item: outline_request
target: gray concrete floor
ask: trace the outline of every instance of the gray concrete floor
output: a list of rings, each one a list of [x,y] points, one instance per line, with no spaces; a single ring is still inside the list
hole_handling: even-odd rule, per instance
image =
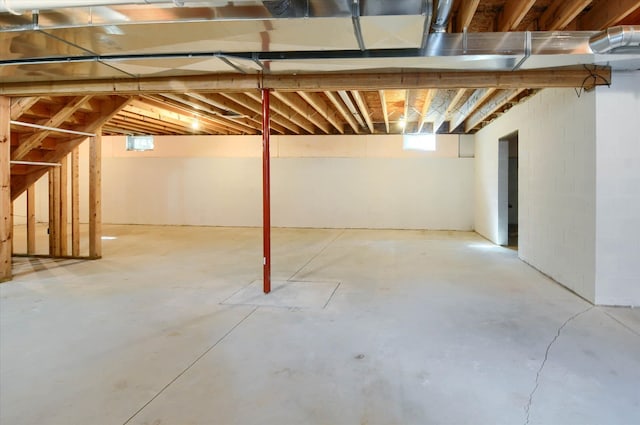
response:
[[[516,252],[492,245],[473,233],[456,232],[275,229],[273,274],[278,286],[267,303],[254,292],[262,269],[260,229],[127,226],[105,226],[104,257],[100,262],[15,258],[15,281],[0,285],[0,423],[4,425],[212,424],[640,424],[640,310],[594,307],[518,260]],[[16,252],[23,236],[17,230]]]

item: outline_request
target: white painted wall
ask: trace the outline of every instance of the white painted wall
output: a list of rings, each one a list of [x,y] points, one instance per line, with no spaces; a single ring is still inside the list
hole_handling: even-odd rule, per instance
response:
[[[597,168],[596,243],[596,290],[595,299],[598,304],[613,305],[633,305],[640,306],[640,133],[638,119],[640,119],[640,71],[629,73],[614,73],[611,88],[602,87],[597,89],[596,100]]]
[[[387,228],[473,230],[473,196],[474,158],[459,158],[459,136],[438,136],[436,152],[404,151],[401,136],[273,136],[272,141],[272,224],[281,227]],[[103,141],[103,222],[109,223],[183,225],[260,226],[262,218],[261,138],[257,136],[184,137],[157,137],[154,152],[126,152],[123,137],[105,137]],[[81,222],[88,221],[87,160],[88,144],[81,145]],[[48,220],[48,187],[46,176],[36,184],[36,217],[41,223]],[[26,217],[26,198],[24,194],[14,202],[15,224],[24,224]]]
[[[573,89],[547,89],[509,111],[476,134],[475,227],[478,232],[495,243],[501,242],[498,224],[498,187],[499,140],[515,131],[519,131],[519,255],[525,261],[589,300],[595,300],[595,150],[595,93],[584,93],[579,99]]]
[[[272,224],[279,227],[385,228],[473,230],[474,159],[458,157],[458,136],[439,136],[435,152],[403,151],[401,136],[273,136],[272,141]],[[105,137],[103,143],[103,222],[109,223],[238,226],[260,226],[262,217],[261,137],[187,137],[156,137],[156,150],[149,152],[128,152],[124,150],[124,139],[119,137]]]

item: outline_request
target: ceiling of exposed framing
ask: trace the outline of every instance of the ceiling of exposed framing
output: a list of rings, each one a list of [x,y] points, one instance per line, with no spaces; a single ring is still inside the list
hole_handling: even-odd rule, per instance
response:
[[[640,25],[640,2],[625,0],[455,0],[446,33],[424,37],[428,14],[423,0],[362,1],[355,20],[351,0],[300,0],[261,2],[247,0],[232,2],[211,1],[177,7],[172,4],[106,6],[40,10],[34,26],[34,11],[0,13],[0,94],[13,96],[12,119],[78,130],[92,130],[99,122],[105,134],[261,134],[260,86],[281,76],[281,89],[275,88],[272,98],[272,129],[275,134],[377,134],[428,131],[473,133],[500,114],[544,86],[553,86],[559,69],[577,69],[582,73],[560,85],[579,86],[593,73],[582,66],[598,64],[640,69],[640,55],[598,56],[589,50],[588,40],[595,32],[617,25]],[[66,136],[49,133],[38,141],[34,129],[12,125],[12,146],[22,159],[40,160],[53,157],[51,153]],[[519,84],[493,85],[491,76],[499,73],[537,71],[535,79],[523,76]],[[446,78],[470,70],[487,77],[485,85],[461,77],[459,86]],[[423,76],[429,84],[411,83],[408,78],[391,81],[384,74]],[[314,72],[313,82],[298,83],[295,77]],[[354,30],[356,20],[362,35],[360,42]],[[226,84],[217,84],[223,74]],[[370,73],[377,77],[361,78]]]

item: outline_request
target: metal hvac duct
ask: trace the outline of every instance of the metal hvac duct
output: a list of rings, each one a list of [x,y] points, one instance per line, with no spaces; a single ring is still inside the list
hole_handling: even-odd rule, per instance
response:
[[[437,4],[432,25],[432,31],[435,33],[442,33],[446,32],[449,22],[454,1],[455,0],[439,0]]]
[[[615,50],[627,47],[633,47],[640,50],[640,26],[617,26],[608,29],[597,34],[590,38],[589,43],[591,48],[594,53],[601,54],[609,53]]]

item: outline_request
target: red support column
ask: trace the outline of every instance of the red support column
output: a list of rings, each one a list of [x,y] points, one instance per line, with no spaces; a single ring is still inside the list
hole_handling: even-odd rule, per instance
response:
[[[262,89],[262,103],[263,157],[263,251],[264,255],[263,262],[263,290],[266,295],[271,291],[271,246],[270,233],[271,229],[270,212],[270,105],[270,93],[269,89]]]

